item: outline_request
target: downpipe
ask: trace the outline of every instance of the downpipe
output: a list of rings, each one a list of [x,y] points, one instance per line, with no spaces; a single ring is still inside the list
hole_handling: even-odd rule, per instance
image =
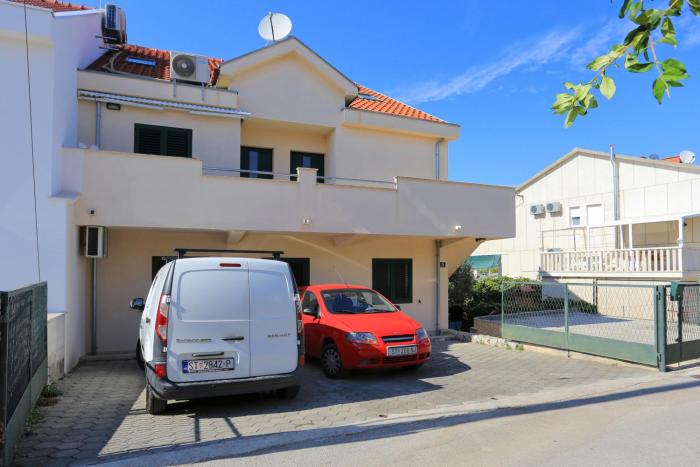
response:
[[[620,219],[619,212],[619,167],[617,162],[614,144],[611,144],[609,152],[612,169],[612,187],[613,211],[614,221],[618,221]],[[619,249],[621,242],[621,226],[617,225],[615,228],[615,249]]]
[[[441,299],[441,256],[440,252],[442,245],[442,240],[435,240],[436,254],[436,315],[436,322],[435,329],[438,336],[440,331],[439,322]]]

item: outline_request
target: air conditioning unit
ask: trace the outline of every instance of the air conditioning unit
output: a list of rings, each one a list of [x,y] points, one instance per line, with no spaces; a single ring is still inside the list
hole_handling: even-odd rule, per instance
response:
[[[562,208],[560,202],[550,202],[546,204],[546,211],[549,213],[557,213],[561,212]]]
[[[199,83],[208,83],[210,80],[208,57],[170,51],[170,74],[171,80],[184,81]]]
[[[542,204],[535,204],[530,206],[530,213],[533,215],[540,215],[545,213],[545,206]]]
[[[102,22],[102,35],[104,42],[114,44],[124,44],[127,42],[126,23],[126,18],[124,10],[118,6],[113,4],[106,4]]]
[[[102,258],[106,256],[106,229],[102,226],[85,226],[85,257],[92,258]]]

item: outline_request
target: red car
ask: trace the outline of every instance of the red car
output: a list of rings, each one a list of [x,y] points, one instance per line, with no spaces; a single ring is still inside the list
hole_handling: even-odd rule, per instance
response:
[[[341,378],[350,369],[362,369],[396,367],[418,368],[430,358],[431,344],[426,330],[416,321],[405,314],[381,294],[365,287],[340,284],[311,285],[303,290],[302,304],[306,355],[319,359],[324,373],[331,378]]]

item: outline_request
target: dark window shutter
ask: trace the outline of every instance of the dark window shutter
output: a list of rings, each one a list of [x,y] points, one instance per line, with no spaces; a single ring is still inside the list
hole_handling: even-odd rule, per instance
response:
[[[170,156],[191,157],[191,141],[192,131],[187,129],[178,129],[170,128],[166,130],[166,147],[165,154]]]
[[[241,158],[240,167],[242,171],[255,170],[263,172],[273,172],[273,158],[272,149],[266,148],[241,147]],[[252,174],[248,172],[241,172],[241,177],[272,179],[274,175],[270,174]],[[257,167],[251,167],[251,152],[257,152]]]
[[[135,153],[162,155],[163,131],[158,127],[137,124],[135,127]]]
[[[412,303],[412,259],[373,259],[372,266],[372,278],[373,288],[388,298],[395,303]]]
[[[292,151],[290,154],[290,166],[291,180],[296,180],[296,169],[299,167],[304,167],[304,160],[305,158],[309,161],[308,168],[317,168],[317,176],[322,177],[325,175],[324,166],[324,155],[320,154]],[[316,178],[318,183],[324,183],[324,178]]]

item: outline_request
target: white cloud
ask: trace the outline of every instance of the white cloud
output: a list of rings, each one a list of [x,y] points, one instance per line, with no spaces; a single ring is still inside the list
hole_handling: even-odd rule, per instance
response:
[[[512,46],[494,62],[470,67],[465,71],[456,76],[443,81],[434,80],[413,85],[399,90],[398,94],[401,100],[417,103],[421,102],[442,100],[452,96],[473,93],[481,90],[498,78],[508,75],[517,69],[536,69],[548,63],[562,59],[570,49],[571,45],[580,35],[580,29],[565,31],[553,31],[538,40],[525,42]]]
[[[686,47],[688,48],[700,45],[700,18],[693,16],[686,10],[680,20],[676,22],[677,34],[680,48]]]
[[[615,19],[592,31],[592,35],[582,44],[572,50],[570,60],[572,65],[577,68],[583,68],[594,59],[599,56],[610,51],[613,45],[622,43],[626,35],[634,25],[628,21],[624,21]]]

